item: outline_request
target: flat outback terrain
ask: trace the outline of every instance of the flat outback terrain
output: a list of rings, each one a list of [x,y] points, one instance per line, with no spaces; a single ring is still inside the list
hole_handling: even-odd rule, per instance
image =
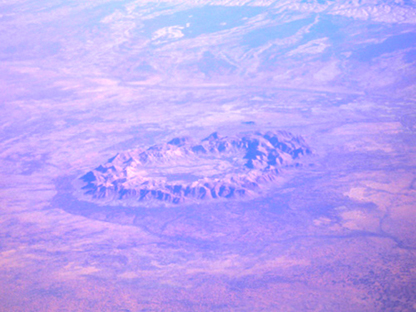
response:
[[[53,311],[183,311],[292,312],[305,311],[416,311],[416,91],[415,87],[416,35],[416,7],[412,1],[375,0],[209,1],[142,1],[124,0],[58,1],[11,0],[0,4],[0,312]]]

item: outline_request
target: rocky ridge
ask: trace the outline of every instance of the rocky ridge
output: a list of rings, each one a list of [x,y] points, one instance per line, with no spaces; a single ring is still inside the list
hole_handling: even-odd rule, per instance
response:
[[[167,143],[155,145],[146,149],[136,149],[117,154],[106,163],[83,175],[81,179],[84,184],[82,188],[85,195],[93,199],[109,202],[116,201],[138,202],[149,201],[161,201],[178,204],[185,201],[240,197],[252,194],[261,186],[276,179],[280,167],[294,166],[298,165],[297,161],[302,155],[311,154],[310,150],[303,138],[284,131],[276,131],[263,133],[259,132],[221,137],[216,132],[196,144],[190,137],[175,138]]]

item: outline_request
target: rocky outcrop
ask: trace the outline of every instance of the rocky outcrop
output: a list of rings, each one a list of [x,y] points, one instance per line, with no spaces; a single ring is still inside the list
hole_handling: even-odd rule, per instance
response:
[[[249,195],[261,186],[275,180],[281,167],[296,165],[297,159],[304,155],[309,154],[310,150],[302,138],[285,131],[274,132],[241,134],[237,136],[221,137],[216,132],[196,144],[190,137],[174,138],[167,143],[153,146],[146,149],[138,149],[119,153],[102,165],[82,176],[84,194],[96,199],[108,201],[163,201],[173,203],[180,203],[184,201],[239,197]]]

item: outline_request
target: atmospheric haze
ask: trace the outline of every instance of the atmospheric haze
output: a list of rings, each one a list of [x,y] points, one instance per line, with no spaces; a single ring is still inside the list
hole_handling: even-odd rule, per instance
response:
[[[416,311],[416,155],[415,120],[416,4],[407,0],[364,0],[360,1],[298,0],[285,1],[259,0],[134,1],[122,0],[60,1],[9,0],[0,2],[0,267],[0,311],[248,311]]]

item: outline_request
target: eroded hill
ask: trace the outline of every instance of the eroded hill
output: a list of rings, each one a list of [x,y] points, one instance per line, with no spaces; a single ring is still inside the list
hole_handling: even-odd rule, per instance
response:
[[[275,180],[281,167],[294,166],[298,164],[297,160],[303,155],[310,154],[310,150],[303,138],[284,131],[261,133],[259,132],[221,137],[215,132],[198,143],[188,137],[175,138],[167,143],[152,146],[146,149],[136,149],[117,154],[106,163],[83,175],[80,179],[86,184],[82,187],[84,194],[94,199],[105,201],[126,201],[131,202],[154,201],[162,201],[172,203],[179,203],[191,200],[200,200],[248,196],[255,193],[262,186]]]

